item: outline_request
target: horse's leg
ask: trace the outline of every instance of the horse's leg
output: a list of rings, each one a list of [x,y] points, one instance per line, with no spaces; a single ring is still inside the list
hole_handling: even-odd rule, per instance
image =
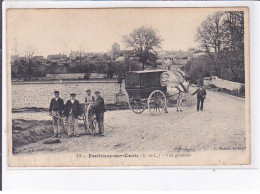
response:
[[[182,99],[183,101],[182,97],[183,93],[180,94],[179,103],[179,110],[182,111]]]
[[[180,96],[178,93],[177,98],[177,111],[179,111],[179,104],[180,106],[179,102],[180,104],[180,98],[179,100]]]
[[[166,98],[166,102],[164,110],[164,113],[168,113],[167,106],[169,100]]]

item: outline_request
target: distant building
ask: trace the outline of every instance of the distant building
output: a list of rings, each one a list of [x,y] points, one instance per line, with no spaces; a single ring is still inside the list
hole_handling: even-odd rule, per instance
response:
[[[48,55],[47,58],[49,60],[58,60],[63,59],[68,57],[64,54],[56,54],[54,55]]]
[[[33,58],[37,60],[44,60],[44,57],[42,56],[34,56]]]
[[[71,51],[70,54],[70,56],[69,56],[71,60],[74,60],[79,57],[83,57],[82,58],[87,56],[90,54],[88,53],[87,53],[83,51],[84,52],[78,51]]]
[[[125,61],[125,57],[123,56],[119,56],[121,57],[117,57],[115,61],[116,62],[124,62]]]
[[[112,50],[119,51],[120,51],[120,44],[116,42],[114,44],[113,42],[112,49]]]
[[[188,49],[188,51],[180,51],[182,50],[176,51],[161,51],[159,54],[159,61],[161,62],[162,66],[162,68],[175,71],[175,70],[179,71],[187,62],[193,58],[194,54],[197,51],[194,49]]]
[[[111,51],[113,59],[115,59],[119,56],[120,52],[120,46],[116,41],[112,46],[112,50]]]

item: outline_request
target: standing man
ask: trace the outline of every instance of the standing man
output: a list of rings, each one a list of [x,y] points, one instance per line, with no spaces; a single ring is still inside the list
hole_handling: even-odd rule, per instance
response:
[[[96,91],[95,94],[96,95],[96,99],[95,103],[93,107],[95,111],[96,115],[96,119],[98,124],[99,130],[99,134],[100,136],[104,136],[104,112],[106,111],[105,109],[104,100],[102,96],[101,96],[99,91]]]
[[[70,95],[71,99],[66,102],[64,110],[64,115],[66,116],[68,124],[67,126],[68,128],[68,137],[72,137],[72,135],[73,133],[75,137],[79,137],[78,124],[78,117],[80,113],[80,107],[79,102],[80,101],[76,100],[76,95],[75,93],[71,93]]]
[[[201,110],[202,112],[203,110],[203,104],[206,97],[206,93],[207,94],[205,89],[202,83],[199,88],[200,89],[198,89],[191,95],[195,95],[197,92],[197,111]],[[200,105],[201,103],[201,107]]]
[[[53,114],[53,122],[54,134],[53,138],[60,138],[61,136],[62,131],[61,130],[61,120],[58,118],[56,117],[61,117],[64,106],[64,101],[59,96],[59,91],[54,91],[54,94],[55,96],[51,101],[49,109],[49,112],[52,116]]]
[[[85,98],[85,103],[94,103],[95,101],[95,97],[91,95],[91,90],[90,89],[86,90],[86,92],[87,94]]]

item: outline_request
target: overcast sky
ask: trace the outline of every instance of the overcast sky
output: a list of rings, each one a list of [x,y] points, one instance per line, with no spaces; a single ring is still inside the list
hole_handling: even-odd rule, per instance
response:
[[[71,50],[75,51],[80,49],[87,52],[106,52],[111,49],[111,45],[116,41],[121,45],[121,49],[124,49],[124,45],[122,42],[122,36],[128,34],[135,29],[143,25],[150,26],[156,29],[158,33],[164,40],[162,46],[162,50],[186,50],[189,48],[197,46],[194,37],[196,33],[196,29],[207,16],[212,14],[217,10],[210,8],[199,8],[195,9],[183,8],[162,8],[158,9],[154,8],[147,9],[143,8],[137,9],[61,9],[57,10],[53,9],[46,10],[42,9],[38,10],[34,9],[20,10],[8,10],[7,23],[8,50],[11,54],[15,54],[15,47],[18,54],[23,55],[27,48],[36,48],[36,55],[43,55],[63,53],[69,54]]]

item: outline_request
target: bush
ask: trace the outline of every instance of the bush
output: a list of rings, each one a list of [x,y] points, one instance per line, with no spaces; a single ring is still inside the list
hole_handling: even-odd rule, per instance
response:
[[[217,85],[212,84],[208,85],[208,88],[213,88],[214,89],[219,87],[215,86]]]
[[[244,94],[245,96],[245,85],[241,85],[240,90],[239,88],[239,92],[240,94]]]
[[[231,90],[224,88],[218,88],[217,91],[225,93],[231,95],[244,98],[245,96],[245,94],[244,89],[241,89],[242,87],[239,89],[241,90]]]

